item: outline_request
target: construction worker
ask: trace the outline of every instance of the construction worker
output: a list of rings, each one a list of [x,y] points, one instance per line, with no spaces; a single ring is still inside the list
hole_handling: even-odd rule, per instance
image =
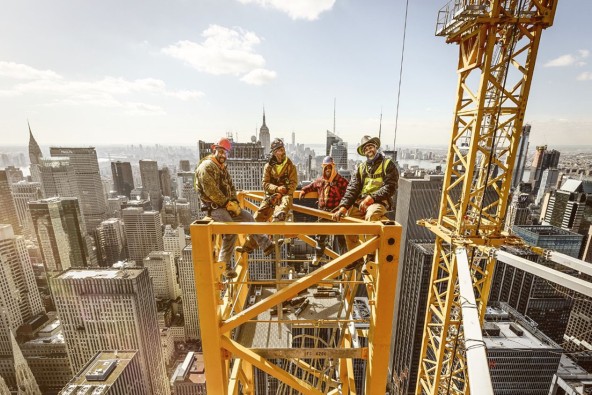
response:
[[[377,221],[387,219],[385,214],[394,207],[392,198],[397,189],[399,175],[398,170],[394,162],[379,152],[380,142],[379,138],[365,135],[357,149],[358,154],[365,156],[367,160],[359,165],[352,177],[344,196],[339,204],[339,208],[333,215],[333,220],[338,221],[344,216],[348,215],[355,218],[363,219],[367,221]],[[345,239],[349,250],[359,245],[359,235],[347,235]],[[370,253],[366,258],[366,262],[374,260],[374,256]],[[352,269],[362,262],[358,261],[346,268]]]
[[[315,180],[300,191],[299,198],[302,199],[308,192],[316,191],[318,195],[318,209],[326,211],[331,211],[338,207],[340,202],[344,195],[349,182],[337,172],[336,166],[332,157],[328,156],[323,159],[322,166],[322,174]],[[315,257],[312,262],[312,266],[318,266],[324,253],[327,243],[328,235],[316,235]],[[346,252],[343,244],[343,236],[337,236],[342,252]]]
[[[271,145],[271,159],[265,164],[262,183],[266,198],[261,204],[254,216],[257,222],[266,222],[273,215],[272,222],[284,221],[292,207],[292,197],[298,183],[297,168],[287,156],[283,140],[276,138]]]
[[[226,138],[221,138],[218,143],[212,145],[212,154],[203,159],[198,166],[195,173],[195,185],[202,203],[202,209],[214,220],[220,222],[255,222],[253,215],[240,207],[237,198],[236,191],[226,165],[227,154],[231,149],[231,141]],[[225,234],[222,238],[222,244],[218,258],[220,262],[225,262],[227,271],[225,275],[236,275],[232,269],[231,262],[232,250],[237,238],[237,234]],[[274,243],[265,235],[252,235],[247,238],[263,248],[265,256],[271,254],[274,248]]]

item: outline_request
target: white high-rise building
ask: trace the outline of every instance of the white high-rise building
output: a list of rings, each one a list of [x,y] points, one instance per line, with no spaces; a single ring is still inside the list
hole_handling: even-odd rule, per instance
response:
[[[92,234],[101,221],[106,220],[107,205],[100,173],[96,151],[94,147],[82,148],[60,147],[50,147],[50,156],[68,157],[75,173],[75,181],[78,189],[80,200],[80,209],[85,219],[87,232]]]
[[[101,262],[102,266],[110,266],[117,262],[127,259],[127,246],[124,223],[120,218],[112,218],[102,222],[97,229],[97,248],[100,252]]]
[[[154,295],[156,298],[169,299],[173,300],[180,296],[181,292],[177,281],[174,257],[173,253],[162,251],[152,251],[143,261],[143,266],[147,268],[153,284],[154,290]]]
[[[175,229],[171,226],[167,225],[164,230],[163,239],[164,251],[170,252],[176,258],[180,258],[183,250],[186,246],[186,242],[184,228],[181,226]]]
[[[29,202],[41,199],[43,195],[41,184],[37,182],[20,181],[12,185],[12,193],[19,221],[24,235],[30,240],[35,237],[35,232],[32,221],[28,205]]]
[[[131,207],[122,210],[122,218],[125,225],[125,232],[128,248],[128,258],[139,263],[152,251],[162,251],[164,247],[161,228],[162,225],[159,211],[145,211],[139,207]]]
[[[179,281],[182,293],[183,309],[185,328],[185,340],[196,340],[201,339],[199,324],[199,319],[197,307],[197,298],[192,256],[192,245],[188,244],[183,250],[182,258],[179,262]]]
[[[16,331],[20,326],[38,314],[43,313],[44,309],[38,289],[36,285],[32,267],[23,236],[15,236],[11,225],[0,224],[0,376],[3,376],[9,386],[14,386],[16,382],[15,373],[15,361],[13,356],[12,331]]]
[[[170,389],[166,373],[161,347],[154,294],[148,271],[142,268],[128,268],[123,270],[111,269],[70,269],[49,280],[54,298],[56,309],[62,323],[69,356],[73,370],[80,371],[100,350],[138,350],[142,373],[150,378],[150,389],[147,393],[158,395],[170,395]]]

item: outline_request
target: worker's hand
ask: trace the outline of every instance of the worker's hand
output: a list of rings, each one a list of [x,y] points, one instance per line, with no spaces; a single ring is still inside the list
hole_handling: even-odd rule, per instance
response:
[[[306,192],[304,191],[300,191],[298,198],[299,199],[305,198],[304,197],[306,194]]]
[[[278,188],[278,192],[283,195],[286,195],[288,191],[286,187],[285,186],[281,186]]]
[[[332,219],[335,221],[339,222],[342,217],[347,215],[347,209],[344,207],[340,207],[336,212],[332,214]]]
[[[360,212],[365,213],[370,205],[374,203],[374,199],[369,195],[367,195],[359,205],[359,208]]]
[[[236,216],[240,215],[241,211],[242,210],[237,201],[233,200],[229,200],[225,207],[232,217],[236,217]]]

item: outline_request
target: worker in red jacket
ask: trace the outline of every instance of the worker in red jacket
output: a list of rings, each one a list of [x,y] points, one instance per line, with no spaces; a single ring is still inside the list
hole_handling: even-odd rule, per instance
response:
[[[318,209],[330,212],[339,206],[339,204],[345,193],[348,183],[347,179],[338,174],[333,158],[328,156],[323,159],[322,166],[322,175],[301,190],[298,198],[303,198],[309,192],[316,191],[318,195]],[[315,256],[312,262],[312,266],[318,266],[324,253],[327,243],[328,235],[315,235],[316,244],[315,251]],[[340,248],[345,251],[343,244],[343,236],[337,236],[340,243]]]

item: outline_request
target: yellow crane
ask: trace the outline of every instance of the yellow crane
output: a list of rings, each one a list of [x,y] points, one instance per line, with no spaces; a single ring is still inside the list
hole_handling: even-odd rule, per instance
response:
[[[477,392],[476,385],[482,378],[489,380],[487,368],[482,366],[485,351],[475,338],[481,336],[479,331],[468,334],[469,328],[478,329],[483,320],[492,279],[495,258],[487,252],[510,241],[502,232],[510,192],[512,172],[517,153],[542,30],[552,25],[557,4],[557,0],[454,0],[439,12],[436,34],[446,37],[447,42],[459,44],[457,97],[438,219],[423,222],[436,236],[434,256],[416,389],[416,394],[467,394],[471,392],[482,394],[491,393],[490,388]],[[472,358],[468,353],[481,353]]]

